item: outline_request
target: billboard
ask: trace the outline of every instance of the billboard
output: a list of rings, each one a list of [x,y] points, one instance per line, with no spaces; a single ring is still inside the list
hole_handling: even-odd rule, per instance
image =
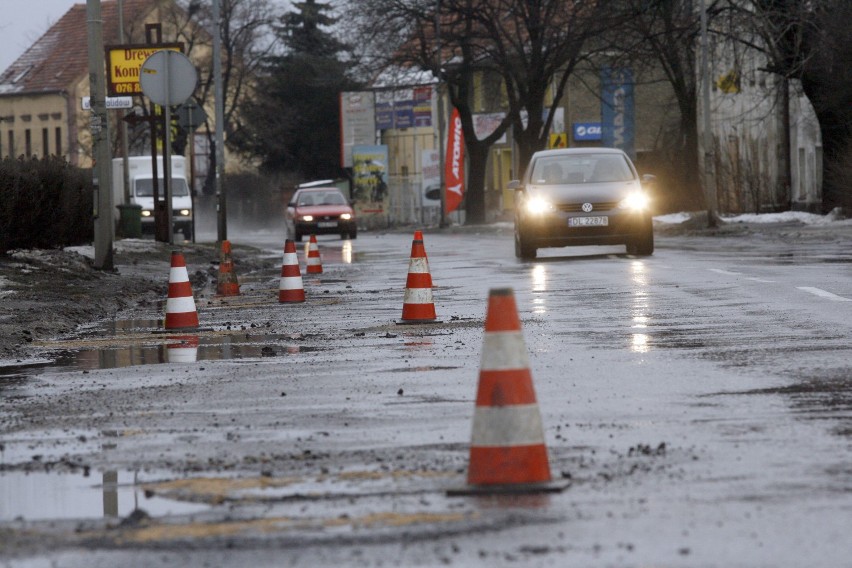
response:
[[[375,105],[376,130],[398,129],[414,127],[432,127],[432,93],[433,87],[429,86],[419,87],[376,92]]]
[[[352,147],[353,171],[353,198],[356,202],[355,207],[359,216],[381,214],[385,212],[385,202],[388,197],[387,175],[388,171],[388,145],[356,145]]]
[[[635,158],[634,128],[634,96],[632,71],[627,68],[614,68],[606,67],[601,70],[602,98],[601,116],[602,114],[601,137],[603,146],[622,149],[632,158]]]
[[[340,105],[341,153],[341,166],[346,168],[353,167],[353,146],[358,145],[375,145],[376,136],[375,95],[370,91],[358,91],[356,92],[342,92],[339,99]]]
[[[130,44],[106,46],[107,84],[107,94],[112,97],[143,94],[139,80],[141,66],[150,55],[162,50],[183,51],[183,43],[167,43],[154,45],[147,44],[137,45]]]

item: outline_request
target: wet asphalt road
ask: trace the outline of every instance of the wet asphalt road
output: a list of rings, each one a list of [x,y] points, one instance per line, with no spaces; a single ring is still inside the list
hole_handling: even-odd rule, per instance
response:
[[[61,355],[64,367],[50,367],[4,391],[0,528],[0,566],[222,566],[443,565],[472,566],[845,566],[850,561],[851,494],[852,252],[844,239],[791,244],[764,234],[733,238],[659,237],[653,258],[627,257],[619,247],[544,250],[537,261],[516,262],[507,231],[486,229],[455,234],[425,233],[439,324],[399,326],[412,235],[362,233],[355,242],[319,237],[324,274],[306,275],[300,246],[306,304],[277,304],[278,268],[241,276],[242,296],[216,299],[211,288],[195,291],[202,331],[188,341],[154,333],[161,307],[147,305],[43,348],[45,356]],[[464,486],[488,290],[508,286],[515,291],[554,478],[571,483],[562,494],[522,497],[446,497],[446,489]],[[255,233],[238,243],[263,247],[280,268],[280,235]],[[183,341],[189,352],[165,347]]]

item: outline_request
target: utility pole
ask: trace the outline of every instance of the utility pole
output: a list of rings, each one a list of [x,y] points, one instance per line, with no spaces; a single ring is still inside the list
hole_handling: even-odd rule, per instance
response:
[[[94,267],[103,270],[114,270],[113,248],[114,236],[113,203],[110,179],[110,156],[107,113],[105,99],[104,51],[100,0],[87,0],[88,61],[91,105],[90,130],[92,139],[94,199],[94,238],[95,252]]]
[[[710,117],[710,73],[708,47],[708,27],[706,5],[706,0],[701,0],[701,34],[702,98],[703,132],[703,151],[704,176],[703,181],[709,227],[713,228],[717,226],[716,213],[717,198],[716,191],[716,185],[714,173],[715,157]]]
[[[221,65],[220,0],[213,0],[212,6],[213,18],[213,55],[215,126],[215,185],[217,197],[217,239],[220,243],[227,239],[227,214],[225,189],[223,185],[224,171],[224,144],[223,140],[224,116],[224,107]]]

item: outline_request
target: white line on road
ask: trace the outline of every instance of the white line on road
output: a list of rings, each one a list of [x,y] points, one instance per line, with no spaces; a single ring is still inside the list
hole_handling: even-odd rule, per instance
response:
[[[812,287],[797,287],[798,289],[815,295],[821,297],[834,301],[850,302],[852,299],[843,297],[826,291],[818,288]]]
[[[755,281],[755,282],[764,283],[774,283],[777,281],[757,278],[755,277],[747,277],[746,280]]]
[[[742,273],[723,270],[721,269],[707,269],[710,271],[725,275],[729,275],[738,276],[742,274]]]

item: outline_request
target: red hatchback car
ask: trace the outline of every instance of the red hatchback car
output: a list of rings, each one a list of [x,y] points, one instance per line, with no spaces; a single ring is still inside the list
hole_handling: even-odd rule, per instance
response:
[[[294,193],[287,207],[285,222],[287,233],[296,241],[300,241],[304,235],[317,234],[340,234],[342,239],[349,238],[354,240],[357,236],[357,228],[354,210],[342,192],[337,187],[314,187],[299,189]]]

